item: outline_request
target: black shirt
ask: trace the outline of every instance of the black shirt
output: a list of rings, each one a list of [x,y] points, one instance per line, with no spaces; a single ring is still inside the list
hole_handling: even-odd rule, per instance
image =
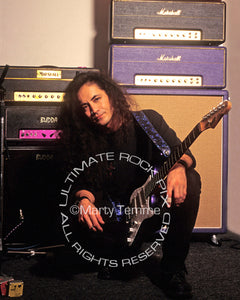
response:
[[[88,161],[89,166],[88,171],[92,168],[93,173],[96,166],[101,167],[101,164],[107,164],[108,168],[107,174],[101,182],[100,186],[89,184],[87,178],[83,172],[79,179],[77,186],[75,190],[80,190],[85,189],[90,191],[95,195],[100,194],[102,199],[96,199],[95,205],[98,207],[104,205],[110,201],[117,205],[120,204],[127,205],[131,195],[134,190],[144,184],[148,177],[153,174],[154,170],[164,162],[164,157],[156,146],[136,121],[130,122],[127,129],[128,133],[128,139],[120,144],[115,142],[120,138],[121,129],[107,136],[107,147],[105,153],[98,153]],[[155,128],[165,141],[172,149],[181,143],[176,134],[167,124],[162,116],[153,110],[144,110],[144,112]],[[193,167],[195,167],[195,159],[189,150],[187,153],[193,160]]]

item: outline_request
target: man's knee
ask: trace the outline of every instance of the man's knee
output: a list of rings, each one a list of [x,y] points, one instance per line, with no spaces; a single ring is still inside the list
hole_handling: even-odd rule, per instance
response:
[[[191,197],[192,196],[199,196],[201,192],[201,178],[198,172],[194,169],[190,168],[191,169],[188,169],[186,173],[187,175],[187,195]]]

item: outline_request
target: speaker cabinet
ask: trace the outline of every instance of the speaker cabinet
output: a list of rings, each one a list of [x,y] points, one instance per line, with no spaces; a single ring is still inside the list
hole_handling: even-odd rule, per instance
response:
[[[59,171],[57,166],[56,153],[54,149],[50,147],[41,146],[37,147],[30,146],[26,147],[19,147],[9,147],[6,152],[4,179],[4,209],[3,234],[5,243],[13,242],[26,243],[36,243],[53,242],[59,239],[60,233],[59,229],[61,224],[59,218],[57,201],[59,192],[59,185],[61,181]],[[24,222],[19,227],[20,221],[20,209],[24,217]]]
[[[226,229],[226,214],[227,162],[228,118],[226,114],[215,128],[204,131],[193,144],[190,149],[195,157],[197,162],[196,170],[200,173],[202,182],[202,190],[200,200],[200,206],[198,215],[194,230],[195,232],[216,233],[224,232]],[[184,94],[186,90],[171,90],[169,95],[168,90],[154,89],[155,90],[147,89],[129,89],[127,91],[132,99],[136,101],[140,109],[153,109],[162,114],[167,122],[176,132],[179,137],[182,141],[193,128],[202,118],[206,114],[214,107],[216,107],[220,102],[228,97],[227,91],[220,91],[206,90],[200,94],[198,90],[192,91],[188,91],[188,95]]]

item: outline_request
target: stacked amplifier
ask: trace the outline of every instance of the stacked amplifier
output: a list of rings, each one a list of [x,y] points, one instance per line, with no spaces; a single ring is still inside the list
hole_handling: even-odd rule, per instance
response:
[[[60,106],[63,99],[65,89],[71,80],[79,73],[90,69],[82,68],[62,68],[47,66],[39,67],[7,66],[0,66],[0,77],[5,73],[2,87],[5,92],[4,101],[4,129],[3,134],[4,152],[3,185],[4,189],[3,218],[3,243],[39,243],[56,242],[56,230],[61,224],[57,210],[58,206],[57,200],[62,182],[61,174],[57,160],[56,143],[58,136],[58,128],[56,128]],[[22,223],[22,214],[25,219]]]
[[[226,48],[220,45],[225,42],[226,12],[226,5],[223,1],[211,0],[194,1],[182,0],[173,1],[121,0],[112,0],[111,11],[109,65],[110,74],[143,109],[154,109],[163,115],[169,125],[176,130],[178,136],[183,140],[191,130],[202,118],[211,109],[224,100],[228,99],[228,92],[224,89],[226,85]],[[194,231],[204,233],[217,233],[226,231],[227,156],[228,124],[227,116],[224,117],[215,129],[204,132],[190,148],[197,160],[197,170],[200,174],[202,179],[202,189],[199,213]]]

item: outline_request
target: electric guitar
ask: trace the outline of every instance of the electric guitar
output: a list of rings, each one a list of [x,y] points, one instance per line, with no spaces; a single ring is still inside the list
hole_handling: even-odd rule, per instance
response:
[[[127,215],[126,222],[128,226],[127,242],[130,247],[133,243],[141,225],[144,220],[153,216],[154,210],[150,208],[150,202],[151,194],[155,188],[159,183],[163,185],[169,171],[178,161],[187,150],[198,137],[202,132],[209,128],[215,128],[215,127],[223,116],[228,113],[232,106],[230,101],[226,100],[219,104],[216,108],[212,109],[208,114],[204,116],[200,122],[195,126],[180,145],[176,147],[154,176],[150,176],[144,184],[140,187],[134,190],[130,198],[130,208],[132,213]]]

